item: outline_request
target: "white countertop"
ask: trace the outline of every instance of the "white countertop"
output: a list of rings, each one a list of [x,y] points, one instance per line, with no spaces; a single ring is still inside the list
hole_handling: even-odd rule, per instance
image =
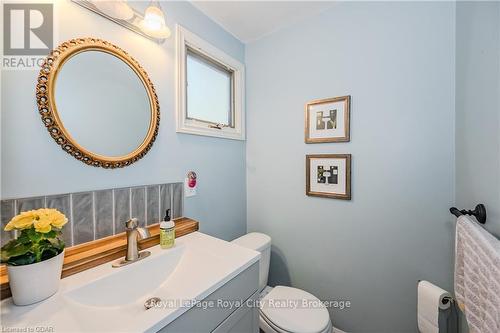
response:
[[[202,300],[230,280],[259,260],[259,253],[199,232],[195,232],[176,239],[175,248],[163,250],[158,246],[146,249],[151,252],[151,256],[138,262],[119,268],[112,268],[110,262],[61,280],[60,289],[56,294],[44,301],[28,306],[15,306],[10,298],[0,302],[2,331],[14,329],[33,328],[33,332],[155,332],[170,323],[194,305],[196,301]],[[145,310],[144,301],[151,297],[158,297],[164,301],[168,302],[166,306]],[[33,283],[34,287],[38,284],[34,276]],[[36,327],[46,329],[42,331]]]

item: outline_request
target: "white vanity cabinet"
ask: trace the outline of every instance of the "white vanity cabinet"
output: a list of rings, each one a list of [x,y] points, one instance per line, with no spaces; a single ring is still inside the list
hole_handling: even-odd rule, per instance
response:
[[[199,306],[195,306],[180,316],[172,322],[160,330],[161,333],[203,333],[207,332],[226,333],[257,333],[259,330],[259,314],[257,306],[258,297],[259,273],[258,261],[226,283],[203,300]]]

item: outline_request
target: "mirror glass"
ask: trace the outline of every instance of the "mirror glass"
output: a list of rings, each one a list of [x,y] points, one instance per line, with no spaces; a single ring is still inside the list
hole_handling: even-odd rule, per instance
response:
[[[130,66],[119,58],[106,52],[95,50],[87,50],[73,56],[66,61],[60,69],[56,79],[54,94],[55,104],[61,121],[66,130],[78,145],[95,154],[110,157],[117,157],[126,155],[138,148],[147,136],[151,120],[151,107],[147,90],[140,78]]]

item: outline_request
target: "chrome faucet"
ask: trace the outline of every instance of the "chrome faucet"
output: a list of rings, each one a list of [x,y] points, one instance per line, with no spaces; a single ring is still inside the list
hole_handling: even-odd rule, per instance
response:
[[[148,229],[144,228],[138,227],[138,221],[136,218],[132,218],[125,223],[126,228],[127,246],[127,250],[125,258],[117,261],[111,265],[114,267],[119,267],[138,261],[147,257],[151,254],[149,251],[145,251],[139,252],[138,247],[138,239],[144,239],[150,237],[150,233]]]
[[[150,237],[149,230],[139,227],[138,226],[138,221],[136,218],[132,218],[125,223],[126,227],[127,243],[127,251],[125,259],[127,261],[135,261],[139,259],[139,255],[138,246],[137,242],[138,238],[142,239]]]

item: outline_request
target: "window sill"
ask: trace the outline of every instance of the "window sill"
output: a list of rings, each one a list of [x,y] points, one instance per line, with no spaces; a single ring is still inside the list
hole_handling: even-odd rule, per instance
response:
[[[234,129],[225,129],[227,128],[220,129],[216,129],[207,127],[189,126],[179,126],[176,130],[177,133],[189,134],[196,135],[213,137],[229,139],[236,140],[244,141],[245,137],[244,133],[238,132]]]

